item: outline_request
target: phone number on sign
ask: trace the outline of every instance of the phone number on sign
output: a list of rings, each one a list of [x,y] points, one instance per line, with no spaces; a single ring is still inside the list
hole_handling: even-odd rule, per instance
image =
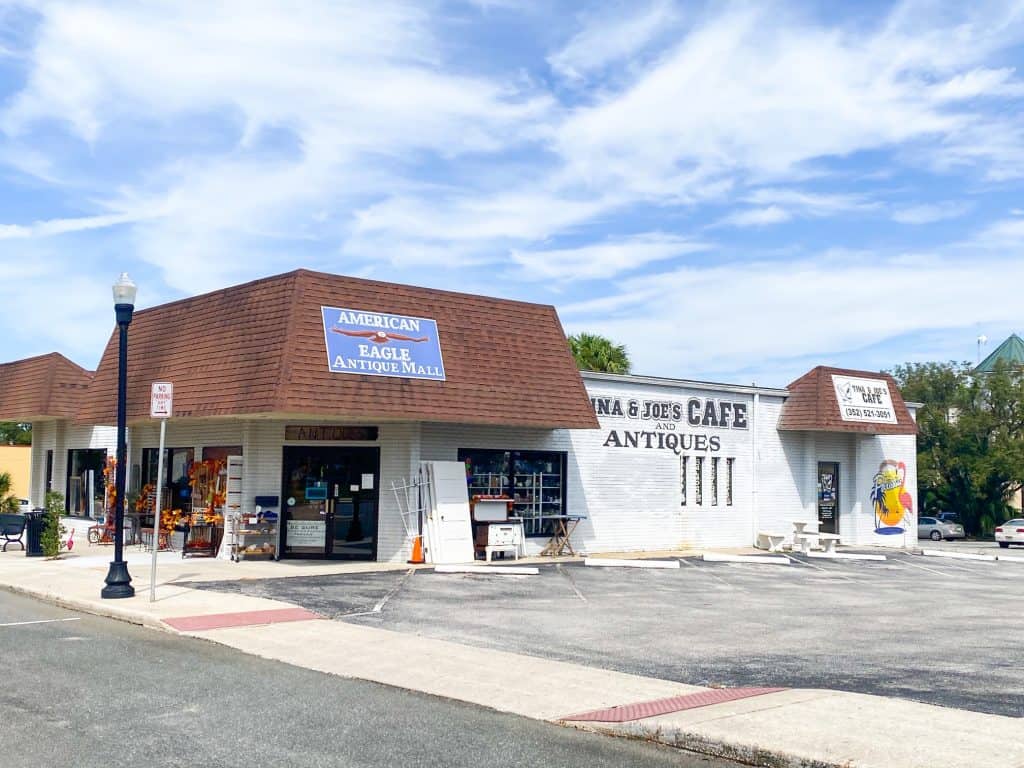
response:
[[[891,419],[892,415],[891,411],[887,409],[847,407],[843,410],[847,416],[854,417],[881,419]]]

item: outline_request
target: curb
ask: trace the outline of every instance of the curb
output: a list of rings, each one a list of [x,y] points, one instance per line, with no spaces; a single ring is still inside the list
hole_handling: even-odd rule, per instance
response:
[[[580,723],[540,717],[538,721],[612,737],[643,740],[696,754],[727,759],[770,768],[849,768],[849,764],[829,763],[807,759],[765,749],[732,744],[677,730],[632,723],[610,728],[593,727]],[[97,606],[89,601],[65,598],[43,589],[0,583],[0,589],[10,593],[22,595],[64,608],[102,617],[118,620],[190,639],[209,642],[238,651],[234,646],[214,638],[176,630],[159,620],[136,611],[121,609],[114,605]],[[259,658],[274,660],[271,656],[241,652]],[[435,695],[411,688],[398,688],[426,695]],[[363,680],[380,684],[366,678],[347,677],[343,679]]]
[[[160,620],[140,612],[128,609],[120,609],[114,605],[99,607],[88,601],[62,597],[46,590],[4,583],[0,583],[0,589],[7,592],[36,599],[55,606],[88,614],[117,620],[132,624],[173,634],[182,634],[170,628]]]
[[[731,743],[676,728],[669,728],[632,723],[610,728],[606,727],[587,727],[564,722],[560,724],[602,734],[648,741],[693,753],[769,768],[850,768],[851,762],[847,760],[840,762],[824,761],[760,747]]]

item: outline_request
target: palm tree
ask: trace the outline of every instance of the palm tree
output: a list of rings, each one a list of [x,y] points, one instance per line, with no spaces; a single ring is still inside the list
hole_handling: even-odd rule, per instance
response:
[[[596,334],[584,333],[579,333],[570,336],[568,340],[570,348],[580,370],[596,371],[621,374],[629,374],[631,365],[625,345],[617,345],[607,338]]]
[[[12,479],[10,473],[3,471],[0,475],[0,513],[16,513],[20,511],[20,503],[19,498],[15,495],[10,493],[12,485]]]

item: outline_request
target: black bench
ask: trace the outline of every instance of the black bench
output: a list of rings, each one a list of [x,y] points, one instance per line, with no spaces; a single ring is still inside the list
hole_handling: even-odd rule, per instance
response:
[[[4,539],[2,551],[6,551],[9,543],[18,543],[24,551],[25,547],[22,538],[26,525],[26,518],[20,514],[15,514],[7,513],[5,514],[0,514],[0,534]]]

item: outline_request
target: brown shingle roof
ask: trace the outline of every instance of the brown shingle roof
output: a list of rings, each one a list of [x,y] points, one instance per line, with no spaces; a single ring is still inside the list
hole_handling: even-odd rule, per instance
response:
[[[73,417],[78,411],[93,374],[77,365],[59,353],[51,353],[0,365],[0,420],[11,420],[27,422]]]
[[[364,420],[379,419],[554,427],[597,427],[597,422],[555,310],[546,306],[299,270],[137,312],[129,331],[128,419],[148,418],[150,382],[160,380],[173,381],[175,416],[203,417],[254,414],[329,416]],[[329,372],[320,310],[323,305],[436,319],[447,379],[443,382]],[[116,403],[117,331],[111,336],[78,420],[110,424]]]
[[[917,433],[917,426],[902,397],[898,386],[892,376],[888,374],[818,366],[793,382],[787,388],[789,394],[783,406],[778,429],[800,431],[833,431],[872,434],[904,435]],[[845,421],[841,418],[839,405],[832,379],[832,374],[879,380],[887,383],[897,420],[896,424]]]

